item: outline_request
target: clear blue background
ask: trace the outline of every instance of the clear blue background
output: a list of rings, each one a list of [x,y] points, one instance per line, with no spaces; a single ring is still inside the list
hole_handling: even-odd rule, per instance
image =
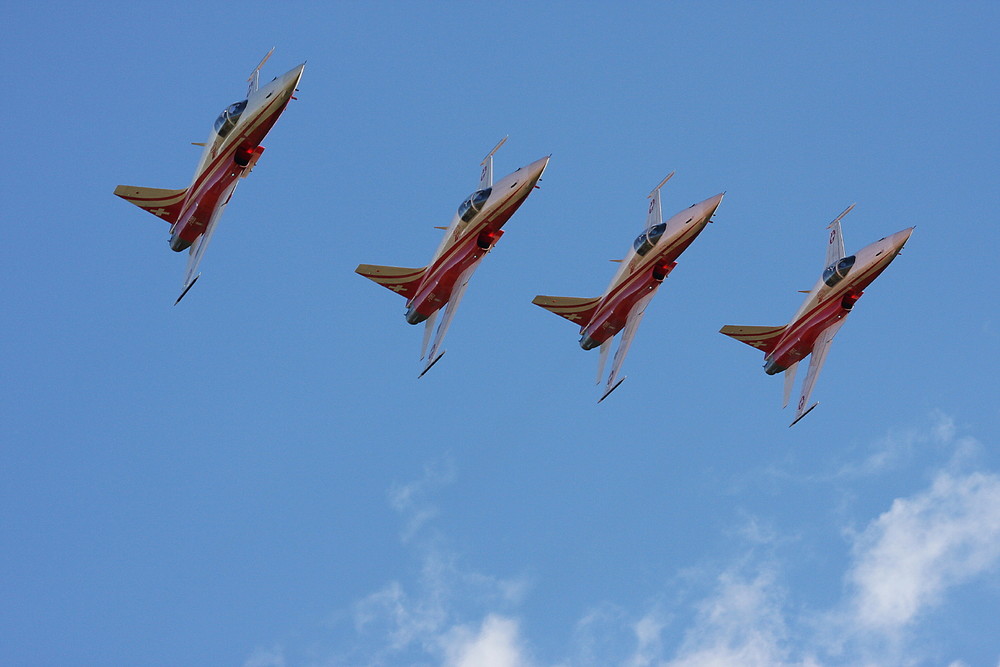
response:
[[[634,3],[621,7],[588,3],[127,3],[10,5],[0,41],[4,106],[0,351],[0,664],[495,665],[711,664],[714,647],[741,664],[996,664],[1000,655],[1000,552],[997,349],[998,8],[994,3]],[[249,70],[272,45],[264,81],[307,60],[301,91],[266,140],[266,152],[225,213],[195,289],[175,308],[186,258],[168,251],[166,225],[111,195],[116,184],[185,188],[216,113],[243,96]],[[421,330],[405,325],[401,299],[352,273],[358,262],[412,266],[426,263],[459,202],[476,187],[481,156],[508,134],[494,166],[498,177],[551,152],[549,169],[472,282],[449,334],[446,358],[418,382]],[[593,380],[598,355],[579,350],[575,328],[530,303],[535,294],[597,296],[644,221],[646,194],[672,168],[678,173],[664,190],[664,215],[726,190],[714,223],[695,241],[648,310],[625,366],[629,381],[599,407]],[[814,396],[823,404],[792,430],[780,408],[781,380],[763,375],[760,354],[716,333],[722,324],[783,325],[822,269],[826,223],[855,200],[843,227],[849,251],[916,224],[906,251],[868,291],[837,338]],[[941,585],[890,626],[864,625],[865,560],[898,534],[944,540],[943,554],[926,561]],[[943,477],[976,486],[983,494],[934,492]],[[892,532],[909,507],[917,524]]]

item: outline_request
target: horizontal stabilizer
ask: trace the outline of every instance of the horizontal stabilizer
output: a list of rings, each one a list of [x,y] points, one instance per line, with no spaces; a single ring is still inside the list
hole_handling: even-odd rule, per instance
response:
[[[409,299],[413,297],[427,268],[409,268],[361,264],[356,268],[355,272]]]
[[[788,326],[775,327],[755,326],[736,326],[730,325],[722,327],[720,332],[768,354],[772,351]]]
[[[533,303],[554,313],[572,322],[582,325],[591,319],[601,297],[587,298],[546,296],[538,295],[533,299]]]
[[[172,224],[177,221],[187,193],[187,189],[176,190],[120,185],[115,188],[114,194]]]

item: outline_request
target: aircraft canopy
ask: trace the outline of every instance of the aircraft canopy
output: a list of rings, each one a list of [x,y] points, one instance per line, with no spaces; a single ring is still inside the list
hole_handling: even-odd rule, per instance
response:
[[[479,213],[491,194],[492,188],[487,188],[475,192],[466,199],[458,208],[458,214],[464,222],[469,222]]]
[[[226,137],[236,125],[239,118],[247,106],[247,101],[245,100],[232,104],[223,111],[216,120],[214,126],[216,133],[221,137]]]
[[[828,286],[833,287],[847,276],[856,261],[856,256],[852,255],[841,259],[836,263],[829,266],[823,271],[823,281]]]
[[[666,229],[666,223],[661,223],[652,227],[635,239],[633,246],[634,250],[638,255],[643,256],[649,252],[659,241]]]

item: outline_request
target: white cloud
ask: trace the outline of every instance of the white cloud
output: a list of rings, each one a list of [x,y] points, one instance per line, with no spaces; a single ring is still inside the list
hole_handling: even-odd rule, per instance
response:
[[[624,663],[625,667],[648,667],[654,664],[654,660],[663,652],[661,636],[664,628],[667,624],[666,620],[658,609],[653,609],[633,625],[637,646],[634,654]]]
[[[389,504],[403,517],[405,527],[400,536],[402,542],[411,546],[419,556],[420,568],[416,580],[406,584],[394,580],[355,604],[353,618],[358,635],[375,641],[372,664],[406,664],[411,656],[430,656],[448,667],[480,665],[487,667],[524,667],[528,664],[522,648],[517,621],[501,612],[519,603],[529,588],[524,577],[501,578],[483,574],[462,566],[458,556],[439,532],[427,529],[427,522],[438,513],[427,495],[455,479],[454,465],[449,461],[441,465],[427,465],[420,480],[392,487],[388,495]],[[473,631],[470,619],[482,619],[478,631]]]
[[[517,621],[494,614],[489,614],[483,621],[477,633],[473,633],[466,625],[455,626],[442,635],[440,642],[443,650],[445,667],[528,667],[529,663],[524,654]]]
[[[974,439],[957,437],[954,422],[940,414],[922,435],[888,436],[875,450],[902,451],[916,443],[931,443],[950,450],[951,458],[921,491],[893,500],[888,509],[859,531],[848,535],[850,561],[844,569],[819,575],[844,582],[843,595],[821,609],[796,604],[794,592],[783,578],[785,554],[800,547],[800,538],[789,541],[775,522],[747,515],[739,535],[744,548],[727,560],[729,565],[700,600],[691,594],[707,570],[698,566],[693,575],[675,574],[684,585],[653,592],[657,601],[637,614],[622,605],[602,601],[581,616],[575,627],[564,666],[683,667],[865,665],[923,665],[921,625],[953,589],[997,568],[1000,558],[1000,475],[966,471],[981,446]],[[431,664],[443,667],[529,667],[535,663],[515,611],[530,589],[524,577],[500,578],[468,569],[440,533],[426,527],[437,511],[427,495],[455,478],[452,464],[425,467],[422,478],[390,489],[389,502],[407,525],[400,537],[419,557],[419,575],[411,581],[391,581],[354,605],[356,638],[369,640],[370,647],[353,651],[367,658],[344,664]],[[285,667],[282,649],[256,650],[244,667]],[[892,458],[881,457],[854,467],[855,474],[884,470]],[[965,663],[950,656],[936,656],[936,664],[964,667]],[[843,484],[844,476],[828,479],[830,484]]]
[[[873,521],[857,539],[854,546],[855,563],[846,577],[855,590],[852,608],[860,630],[892,633],[910,624],[925,610],[939,603],[947,590],[995,567],[1000,556],[1000,476],[975,472],[961,477],[943,471],[936,476],[929,490],[908,498],[896,499],[889,510]]]
[[[715,594],[698,605],[698,612],[674,658],[662,664],[674,667],[772,666],[789,664],[785,646],[787,634],[783,611],[783,595],[771,573],[761,573],[749,580],[729,571],[720,577]]]
[[[741,557],[739,567],[754,570],[749,576],[736,569],[721,574],[712,593],[695,605],[696,612],[673,654],[655,662],[656,651],[644,653],[644,662],[635,660],[625,664],[682,667],[845,664],[894,665],[922,664],[918,650],[909,642],[920,621],[945,600],[949,590],[997,568],[1000,563],[1000,476],[979,472],[963,474],[941,470],[927,489],[897,500],[853,539],[851,563],[844,575],[846,594],[831,610],[794,608],[780,579],[777,560],[752,567]],[[748,553],[753,551],[755,530],[748,530]],[[951,665],[960,667],[965,663],[955,660]]]

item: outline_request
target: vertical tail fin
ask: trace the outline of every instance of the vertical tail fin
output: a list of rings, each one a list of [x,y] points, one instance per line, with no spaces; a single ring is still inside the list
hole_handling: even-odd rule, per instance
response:
[[[497,151],[507,140],[510,136],[505,136],[490,152],[484,159],[481,164],[482,168],[481,172],[480,189],[484,189],[492,187],[493,183],[493,156]]]
[[[831,229],[828,238],[826,257],[826,266],[833,264],[846,256],[844,242],[842,234],[841,221],[855,206],[853,202],[848,208],[844,210],[841,214],[828,225],[827,229]]]

